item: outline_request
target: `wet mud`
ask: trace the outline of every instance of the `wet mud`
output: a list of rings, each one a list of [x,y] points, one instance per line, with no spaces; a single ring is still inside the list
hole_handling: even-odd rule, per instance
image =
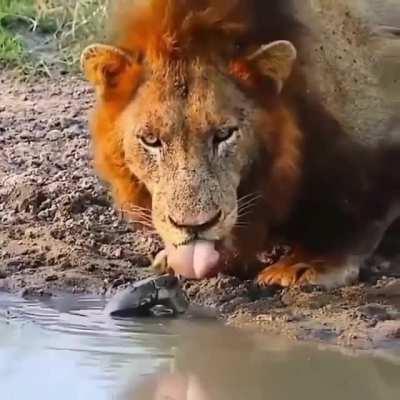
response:
[[[151,261],[161,247],[158,238],[136,231],[124,221],[114,209],[106,187],[97,178],[92,168],[90,144],[87,126],[88,113],[93,101],[93,93],[78,76],[54,75],[51,79],[40,78],[27,82],[18,81],[10,73],[0,72],[0,289],[26,296],[55,296],[65,292],[109,295],[130,283],[155,274],[150,267]],[[227,324],[283,335],[294,340],[307,340],[362,349],[380,348],[400,345],[400,250],[400,235],[394,230],[376,255],[368,263],[362,271],[360,283],[355,286],[329,291],[318,288],[287,289],[273,288],[261,289],[251,282],[232,277],[222,276],[199,282],[184,282],[184,288],[192,303],[215,309]]]

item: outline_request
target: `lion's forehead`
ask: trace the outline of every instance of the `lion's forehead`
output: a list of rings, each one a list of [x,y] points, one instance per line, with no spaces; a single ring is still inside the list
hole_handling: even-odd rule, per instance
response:
[[[204,132],[210,127],[233,123],[235,119],[242,118],[246,102],[243,95],[230,80],[214,69],[207,69],[185,74],[168,72],[155,74],[143,84],[130,105],[130,111],[133,122],[139,128],[146,127],[160,130],[159,134],[180,131],[183,126],[197,132]]]

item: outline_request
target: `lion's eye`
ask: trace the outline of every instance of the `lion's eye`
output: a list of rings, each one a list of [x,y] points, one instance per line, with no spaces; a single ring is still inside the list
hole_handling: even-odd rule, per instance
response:
[[[149,134],[150,135],[144,135],[139,137],[140,140],[145,146],[154,148],[158,148],[162,146],[162,144],[161,140],[157,136]]]
[[[236,132],[237,134],[238,128],[239,127],[228,127],[224,128],[221,128],[216,131],[214,138],[214,142],[215,144],[219,144],[228,140],[232,137],[233,137]]]

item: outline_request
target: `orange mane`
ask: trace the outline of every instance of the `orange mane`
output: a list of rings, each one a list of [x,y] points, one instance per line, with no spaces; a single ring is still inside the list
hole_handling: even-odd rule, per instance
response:
[[[246,15],[244,3],[236,0],[211,0],[207,1],[199,0],[151,0],[147,2],[128,1],[114,13],[113,25],[119,27],[114,30],[115,44],[126,50],[154,61],[161,58],[166,59],[187,58],[194,55],[198,56],[225,51],[227,42],[232,41],[246,30],[250,20]]]
[[[276,97],[268,98],[271,82],[250,65],[246,57],[261,45],[277,40],[289,40],[299,47],[299,26],[290,15],[288,7],[291,0],[147,0],[119,1],[109,23],[113,28],[110,43],[130,54],[133,60],[144,61],[150,65],[189,61],[196,57],[206,61],[221,60],[229,66],[232,76],[264,104],[275,110],[272,117],[282,134],[273,138],[276,165],[269,173],[264,186],[274,195],[267,198],[267,204],[276,216],[285,216],[290,208],[297,190],[301,166],[301,135],[296,126],[295,118],[285,109],[275,105]],[[120,80],[111,87],[107,96],[100,99],[92,121],[92,130],[95,149],[95,161],[97,169],[105,180],[113,185],[115,199],[120,207],[133,204],[149,207],[152,199],[144,186],[129,171],[126,165],[120,140],[114,131],[114,123],[121,111],[130,100],[139,83],[142,69],[141,62],[134,62],[125,72]],[[284,92],[292,92],[302,79],[296,69]],[[268,173],[260,170],[261,177]],[[270,143],[272,138],[266,138]]]
[[[294,18],[290,0],[115,0],[116,8],[109,22],[113,28],[110,45],[90,45],[84,57],[86,74],[97,90],[97,104],[91,123],[96,169],[112,187],[115,201],[120,209],[155,210],[159,204],[152,204],[152,198],[144,183],[146,171],[137,178],[132,171],[140,173],[143,165],[133,165],[141,156],[128,142],[132,138],[127,127],[118,128],[121,114],[133,100],[137,89],[148,78],[150,89],[138,96],[138,110],[143,103],[155,108],[158,104],[152,101],[153,91],[159,103],[164,101],[163,85],[176,89],[185,78],[185,67],[194,60],[210,70],[223,77],[235,91],[226,93],[236,100],[237,88],[242,92],[238,104],[249,99],[248,106],[257,118],[251,118],[257,152],[251,153],[248,171],[241,172],[236,195],[239,200],[258,193],[261,199],[246,217],[245,226],[233,226],[229,232],[229,252],[233,252],[232,268],[241,266],[240,272],[246,274],[246,265],[251,266],[258,251],[264,248],[265,242],[279,238],[301,246],[314,253],[328,258],[351,247],[353,237],[368,228],[365,222],[373,215],[376,222],[381,216],[383,199],[398,196],[398,179],[391,179],[396,151],[374,154],[356,143],[324,106],[304,77],[313,75],[302,73],[307,65],[303,43],[306,33],[302,25]],[[149,119],[146,108],[141,121],[141,113],[132,106],[133,113],[127,123],[130,127],[135,116],[143,126]],[[285,50],[289,46],[289,65],[285,65]],[[197,105],[193,113],[197,113],[204,103]],[[265,49],[271,50],[271,45],[277,51],[264,53]],[[151,176],[145,183],[151,188]],[[377,166],[377,160],[386,167]],[[257,58],[262,53],[265,59]],[[214,107],[212,113],[219,114]]]
[[[146,58],[150,64],[162,61],[187,60],[204,57],[208,59],[216,57],[230,61],[243,59],[260,45],[277,40],[288,40],[294,43],[297,47],[301,46],[299,31],[303,29],[290,15],[291,0],[144,0],[120,0],[116,4],[110,23],[112,30],[112,44],[123,49],[139,59]],[[240,77],[250,79],[250,71],[243,66],[237,66],[232,70],[240,73]]]

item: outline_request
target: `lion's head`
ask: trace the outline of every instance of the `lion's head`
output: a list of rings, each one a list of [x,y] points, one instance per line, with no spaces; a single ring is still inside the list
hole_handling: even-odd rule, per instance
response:
[[[300,135],[293,120],[281,99],[281,92],[296,59],[296,50],[290,42],[282,40],[242,50],[238,55],[232,42],[236,34],[244,28],[237,23],[219,18],[218,9],[190,9],[186,2],[187,9],[173,8],[181,2],[175,1],[152,1],[159,6],[152,10],[147,6],[129,17],[130,27],[136,27],[136,31],[125,30],[125,39],[116,42],[117,46],[92,45],[83,53],[82,64],[88,78],[97,88],[98,102],[92,127],[98,168],[113,186],[116,199],[121,206],[135,210],[143,216],[144,211],[136,205],[151,207],[152,223],[166,244],[171,266],[186,276],[202,277],[210,274],[219,262],[218,247],[231,245],[235,228],[245,222],[245,215],[255,198],[262,195],[271,218],[281,218],[287,211],[298,177]],[[246,179],[262,166],[254,185],[246,185]],[[147,194],[149,199],[148,204],[140,203]]]

